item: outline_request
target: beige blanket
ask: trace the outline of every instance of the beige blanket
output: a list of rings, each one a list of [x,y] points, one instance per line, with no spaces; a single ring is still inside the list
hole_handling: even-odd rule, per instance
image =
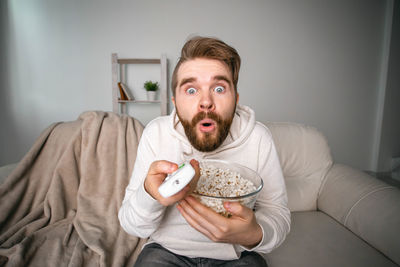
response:
[[[132,266],[144,241],[136,237],[130,236],[120,227],[117,215],[136,157],[137,145],[143,129],[140,123],[132,118],[104,112],[85,112],[76,121],[54,124],[44,131],[17,167],[0,187],[0,266]]]

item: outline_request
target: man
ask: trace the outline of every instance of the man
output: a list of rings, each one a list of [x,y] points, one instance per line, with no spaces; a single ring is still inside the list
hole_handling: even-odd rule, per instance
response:
[[[236,50],[218,39],[195,37],[186,42],[183,48],[172,78],[173,103],[175,108],[171,115],[158,118],[149,123],[145,129],[139,145],[134,169],[119,215],[121,225],[130,234],[142,237],[151,237],[138,258],[135,266],[192,266],[200,264],[212,266],[222,264],[229,266],[267,266],[263,258],[259,253],[268,253],[282,243],[290,228],[290,213],[287,207],[287,197],[283,177],[276,150],[269,131],[264,125],[255,121],[255,114],[249,107],[238,105],[237,85],[240,66],[240,58]],[[257,199],[254,211],[235,202],[226,202],[223,207],[234,216],[228,218],[224,217],[203,205],[189,194],[196,184],[199,174],[199,161],[205,159],[219,159],[244,165],[258,172],[264,181],[264,186]],[[180,163],[189,161],[196,171],[196,178],[179,193],[164,199],[157,191],[167,174],[174,172]]]

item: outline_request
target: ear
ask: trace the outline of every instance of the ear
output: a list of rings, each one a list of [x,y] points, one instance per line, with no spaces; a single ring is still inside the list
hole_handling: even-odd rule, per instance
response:
[[[175,99],[173,95],[171,98],[171,100],[172,102],[175,107],[176,107]]]
[[[239,100],[239,95],[240,94],[236,93],[236,104],[238,104]]]

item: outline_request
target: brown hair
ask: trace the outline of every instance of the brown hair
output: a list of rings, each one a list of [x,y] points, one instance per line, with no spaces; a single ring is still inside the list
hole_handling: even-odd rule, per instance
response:
[[[225,63],[231,71],[233,83],[236,93],[237,91],[237,84],[238,80],[241,61],[240,57],[236,50],[232,47],[220,40],[215,38],[203,37],[198,36],[188,40],[183,47],[181,51],[181,56],[174,70],[172,77],[172,88],[173,96],[175,96],[177,84],[177,75],[180,65],[186,61],[191,60],[197,58],[202,58],[213,59],[221,61]]]

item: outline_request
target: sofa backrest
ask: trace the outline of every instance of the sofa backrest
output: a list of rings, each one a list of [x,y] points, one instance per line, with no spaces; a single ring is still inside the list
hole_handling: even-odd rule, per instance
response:
[[[320,189],[322,181],[326,173],[332,165],[332,159],[329,147],[326,138],[315,128],[293,123],[283,123],[271,122],[266,124],[272,134],[279,157],[285,179],[288,196],[288,206],[291,211],[309,211],[316,210],[318,193]]]

